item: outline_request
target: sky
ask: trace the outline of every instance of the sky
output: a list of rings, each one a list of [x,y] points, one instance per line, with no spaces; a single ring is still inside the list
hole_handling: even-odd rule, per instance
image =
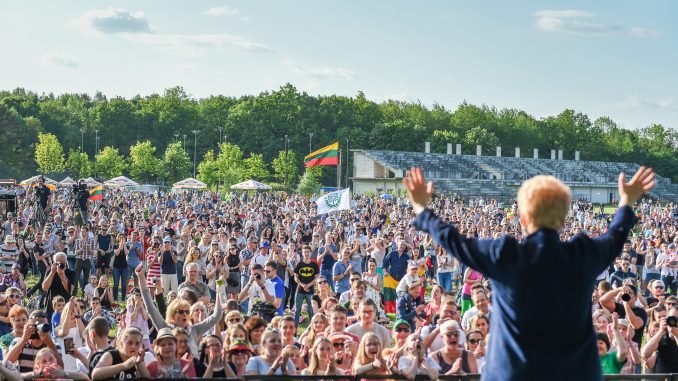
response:
[[[240,96],[275,90],[287,82],[312,95],[355,95],[362,90],[368,98],[379,102],[389,99],[438,104],[453,110],[463,101],[503,108],[519,108],[538,118],[557,114],[567,108],[586,113],[592,119],[608,115],[622,127],[634,130],[655,123],[678,129],[678,22],[678,2],[671,0],[641,1],[619,0],[583,1],[486,1],[322,0],[172,1],[24,0],[0,2],[0,90],[10,90],[19,87],[40,93],[102,93],[110,97],[160,94],[168,87],[181,86],[196,99],[213,95]]]

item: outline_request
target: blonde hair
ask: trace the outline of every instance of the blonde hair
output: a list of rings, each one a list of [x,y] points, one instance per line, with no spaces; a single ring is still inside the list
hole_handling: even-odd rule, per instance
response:
[[[374,360],[369,358],[366,351],[367,344],[369,340],[374,339],[377,343],[379,347],[379,351],[377,352],[376,356],[381,356],[382,349],[381,346],[381,342],[376,334],[372,332],[367,332],[362,338],[359,344],[356,356],[353,363],[353,368],[354,372],[361,366],[365,365],[374,361]]]
[[[174,316],[179,309],[185,309],[191,311],[191,305],[186,301],[182,299],[176,299],[171,302],[167,308],[166,315],[166,321],[169,323],[174,323]]]
[[[517,197],[518,206],[521,217],[528,217],[535,228],[545,228],[559,230],[564,225],[567,215],[571,198],[571,191],[569,187],[553,176],[549,176],[539,175],[525,181],[519,189]]]
[[[281,332],[277,329],[273,329],[267,328],[262,335],[261,340],[260,354],[264,354],[268,352],[265,345],[269,339],[273,336],[278,336],[282,341],[282,336]]]
[[[124,343],[129,336],[137,336],[141,342],[143,339],[143,333],[138,328],[134,327],[127,327],[123,332],[121,336],[118,339],[116,345],[116,349],[123,353],[127,355],[125,351],[124,350]]]
[[[320,361],[317,355],[317,351],[319,346],[324,343],[332,347],[331,341],[325,337],[320,337],[315,343],[312,348],[309,354],[309,365],[307,369],[310,375],[317,375],[320,370],[318,368],[320,365]],[[338,374],[335,362],[332,358],[328,361],[329,365],[327,371],[324,375],[336,375]]]

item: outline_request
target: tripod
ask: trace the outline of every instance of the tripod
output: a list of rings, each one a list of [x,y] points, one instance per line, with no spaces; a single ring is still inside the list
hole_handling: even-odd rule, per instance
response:
[[[37,197],[33,196],[29,202],[32,206],[31,209],[31,213],[28,219],[28,225],[36,227],[38,231],[43,227],[47,219],[45,212]]]

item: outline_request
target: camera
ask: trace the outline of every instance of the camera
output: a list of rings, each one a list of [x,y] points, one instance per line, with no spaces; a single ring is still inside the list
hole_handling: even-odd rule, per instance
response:
[[[255,277],[256,280],[261,280],[262,278],[261,274],[256,274]]]
[[[678,318],[677,318],[674,316],[669,316],[666,318],[666,322],[669,327],[674,328],[678,325]]]
[[[50,324],[46,323],[39,324],[35,323],[33,325],[35,329],[35,333],[31,334],[31,339],[40,339],[39,332],[46,334],[51,332],[51,328]]]
[[[61,269],[65,269],[66,267],[67,266],[63,263],[59,263],[59,268]]]
[[[623,293],[621,297],[621,298],[624,302],[628,302],[632,299],[631,298],[630,294],[626,293]]]

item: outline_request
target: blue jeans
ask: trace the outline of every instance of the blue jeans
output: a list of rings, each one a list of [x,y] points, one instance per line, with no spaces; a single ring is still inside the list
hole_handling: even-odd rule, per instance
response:
[[[297,328],[300,324],[299,319],[301,315],[302,306],[304,301],[308,302],[307,303],[309,317],[313,315],[312,302],[312,293],[302,293],[297,290],[295,301],[295,317],[294,317]]]
[[[452,277],[452,273],[450,272],[446,272],[442,273],[438,272],[437,275],[437,281],[439,286],[443,288],[443,292],[449,292],[451,291],[452,281],[451,283]]]
[[[249,301],[247,297],[244,300],[240,302],[240,309],[242,313],[247,314],[248,314]],[[241,286],[244,290],[246,284],[249,282],[250,276],[248,275],[242,275],[241,278]]]
[[[118,291],[119,285],[121,290],[122,302],[126,301],[127,286],[130,274],[129,271],[129,267],[122,268],[115,268],[115,266],[112,270],[113,276],[113,287],[112,291],[113,295],[113,300],[116,301],[118,300]]]
[[[321,275],[326,278],[331,289],[334,291],[334,283],[331,269],[329,270],[321,269]]]

